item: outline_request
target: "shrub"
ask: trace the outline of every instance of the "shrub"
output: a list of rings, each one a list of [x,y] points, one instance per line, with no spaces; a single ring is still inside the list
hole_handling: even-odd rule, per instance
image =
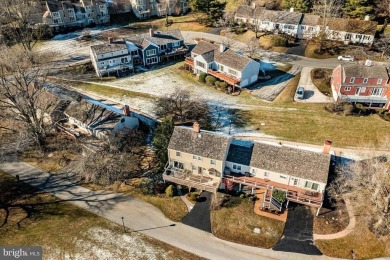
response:
[[[196,202],[199,196],[199,193],[195,192],[190,193],[188,195],[188,199],[193,202]]]
[[[272,195],[278,202],[282,204],[285,201],[286,197],[286,192],[281,190],[275,189],[272,194]]]
[[[202,71],[199,75],[199,81],[203,83],[207,82],[206,81],[205,78],[206,80],[207,74],[203,72]]]
[[[378,112],[379,115],[385,115],[387,111],[387,109],[380,109]]]
[[[172,185],[170,185],[166,188],[165,193],[167,197],[174,197],[172,196],[176,195],[176,187]]]
[[[145,178],[140,182],[139,187],[141,191],[144,195],[150,195],[154,194],[155,187],[154,186],[154,182],[153,180],[148,178]]]
[[[225,82],[221,82],[219,85],[220,88],[224,90],[226,90],[228,86],[229,85]]]
[[[358,103],[355,105],[356,109],[359,111],[359,115],[361,113],[366,113],[367,110],[366,109],[362,104]]]
[[[343,107],[343,112],[345,116],[352,115],[354,111],[354,106],[351,104],[344,104]]]
[[[212,86],[213,85],[214,85],[216,81],[217,81],[215,77],[211,76],[207,76],[205,79],[207,84]]]
[[[220,85],[222,82],[217,80],[214,84],[215,86],[220,87]]]
[[[287,39],[282,37],[274,37],[273,41],[272,42],[272,46],[275,47],[286,47],[288,43]]]

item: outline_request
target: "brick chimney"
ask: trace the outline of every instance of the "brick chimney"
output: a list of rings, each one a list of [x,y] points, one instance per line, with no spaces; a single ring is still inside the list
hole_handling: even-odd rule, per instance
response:
[[[114,40],[113,37],[108,37],[108,43],[111,44],[112,44]]]
[[[128,105],[125,105],[122,109],[124,117],[125,116],[130,116],[131,114],[131,113],[130,109]]]
[[[195,122],[193,125],[193,131],[196,133],[200,133],[200,126],[198,122]]]
[[[152,37],[154,36],[154,32],[152,28],[150,28],[149,31],[149,36]]]
[[[325,140],[324,143],[323,154],[329,154],[331,150],[332,145],[332,141],[330,140]]]

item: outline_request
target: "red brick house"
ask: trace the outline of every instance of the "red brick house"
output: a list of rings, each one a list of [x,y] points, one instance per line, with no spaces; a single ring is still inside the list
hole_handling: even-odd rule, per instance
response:
[[[366,64],[352,64],[340,65],[333,70],[331,83],[333,99],[337,102],[342,101],[354,103],[361,103],[368,106],[384,107],[388,109],[390,108],[390,68],[383,65],[370,65],[367,61]]]

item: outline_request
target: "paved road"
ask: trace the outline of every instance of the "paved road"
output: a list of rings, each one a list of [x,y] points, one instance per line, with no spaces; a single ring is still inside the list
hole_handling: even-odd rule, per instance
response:
[[[92,191],[80,186],[71,179],[59,174],[51,175],[24,163],[18,162],[0,164],[0,169],[14,176],[19,175],[21,180],[31,185],[51,193],[62,200],[68,201],[80,207],[90,211],[108,219],[118,224],[122,224],[122,217],[124,217],[124,222],[127,227],[133,230],[162,241],[184,250],[208,259],[291,259],[293,260],[310,259],[314,257],[296,253],[278,252],[268,249],[264,249],[241,245],[219,239],[208,233],[188,226],[181,223],[175,223],[165,218],[159,210],[151,205],[143,201],[127,195],[100,191]],[[315,259],[332,259],[325,256],[321,256]]]
[[[317,87],[313,84],[311,77],[311,71],[314,69],[311,67],[304,67],[301,72],[301,75],[300,80],[298,86],[300,87],[304,87],[305,90],[303,99],[296,99],[294,96],[294,101],[299,102],[321,103],[326,103],[333,102],[333,98],[326,96],[319,91]]]

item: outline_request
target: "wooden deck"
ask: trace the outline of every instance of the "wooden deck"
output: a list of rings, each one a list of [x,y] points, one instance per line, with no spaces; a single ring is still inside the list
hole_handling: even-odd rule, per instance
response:
[[[194,60],[190,57],[186,57],[185,60],[185,64],[190,65],[188,66],[194,67]]]
[[[240,81],[240,80],[232,76],[230,76],[224,73],[222,73],[218,71],[208,70],[207,73],[221,80],[226,82],[231,85],[237,85]]]
[[[254,188],[254,189],[259,188],[272,189],[272,187],[286,191],[287,200],[298,203],[310,206],[317,207],[321,207],[323,199],[323,194],[319,192],[312,192],[308,190],[302,189],[298,187],[282,184],[275,182],[259,178],[242,176],[238,177],[234,176],[225,176],[224,178],[236,183]]]
[[[266,190],[263,188],[255,190],[255,196],[257,197],[257,201],[256,199],[254,207],[254,212],[258,215],[274,219],[280,221],[286,222],[287,218],[288,211],[286,210],[282,213],[278,215],[276,214],[274,214],[268,211],[261,210],[264,197]]]

